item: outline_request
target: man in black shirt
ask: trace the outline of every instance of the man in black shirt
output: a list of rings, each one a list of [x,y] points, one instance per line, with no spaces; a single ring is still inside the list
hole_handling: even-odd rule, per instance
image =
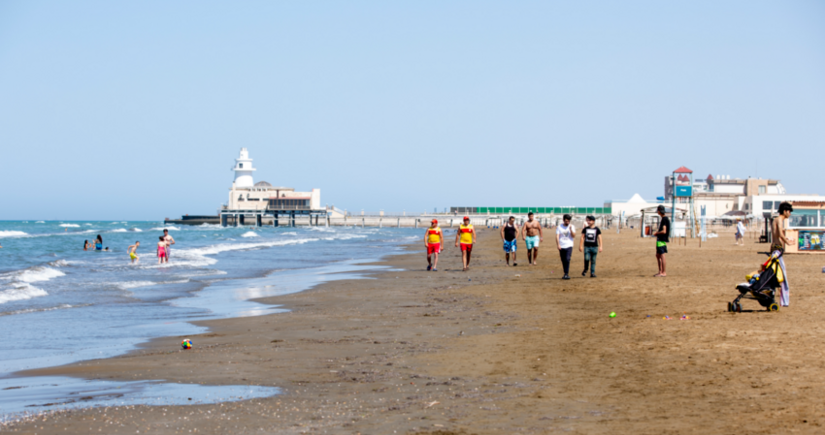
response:
[[[511,216],[506,224],[502,226],[500,233],[503,243],[503,247],[505,254],[505,260],[508,267],[510,264],[510,255],[512,252],[513,266],[517,266],[516,259],[517,241],[518,227],[515,221],[515,217]]]
[[[656,254],[659,270],[659,272],[653,277],[663,277],[667,276],[666,271],[666,261],[665,256],[667,252],[667,244],[669,240],[669,236],[671,227],[671,223],[669,219],[665,214],[665,208],[663,205],[659,205],[657,209],[657,213],[660,217],[660,221],[658,229],[653,235],[657,237],[656,248]]]
[[[596,278],[595,270],[597,254],[602,251],[602,238],[600,229],[595,226],[595,216],[587,216],[586,219],[587,226],[583,229],[580,241],[579,251],[584,253],[584,269],[581,276],[586,276],[589,267],[590,270],[590,278]]]

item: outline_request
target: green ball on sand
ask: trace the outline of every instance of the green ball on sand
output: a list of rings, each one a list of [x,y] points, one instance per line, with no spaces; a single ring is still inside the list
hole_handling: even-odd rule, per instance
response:
[[[609,315],[610,318],[614,318],[616,317],[616,313],[615,312],[611,312]]]

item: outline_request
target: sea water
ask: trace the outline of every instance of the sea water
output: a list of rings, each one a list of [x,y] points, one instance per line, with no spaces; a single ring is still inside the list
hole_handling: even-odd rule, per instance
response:
[[[217,225],[183,226],[165,226],[156,222],[102,221],[61,222],[57,221],[0,221],[0,329],[4,335],[0,347],[0,378],[10,376],[13,372],[118,355],[133,349],[140,343],[155,337],[193,335],[206,331],[188,322],[198,320],[277,313],[280,308],[258,303],[251,299],[300,291],[325,281],[354,277],[367,268],[362,263],[401,251],[403,244],[422,237],[416,229],[339,227],[221,227]],[[168,264],[157,264],[156,246],[164,228],[175,238]],[[84,241],[91,241],[100,234],[107,251],[83,251]],[[139,263],[130,263],[126,247],[140,240]]]

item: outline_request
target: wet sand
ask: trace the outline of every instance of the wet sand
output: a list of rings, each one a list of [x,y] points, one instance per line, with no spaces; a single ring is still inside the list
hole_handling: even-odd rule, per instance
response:
[[[384,263],[405,271],[378,272],[370,279],[331,282],[306,292],[264,300],[291,309],[290,313],[204,322],[211,332],[193,338],[196,348],[179,352],[180,337],[161,338],[126,356],[37,371],[36,374],[124,380],[151,379],[220,385],[248,384],[283,387],[284,393],[276,397],[212,405],[107,408],[66,412],[0,427],[11,433],[171,433],[339,433],[383,434],[404,433],[473,434],[530,433],[820,433],[825,422],[823,351],[824,256],[788,255],[792,306],[773,313],[764,312],[755,301],[744,301],[744,308],[755,312],[727,313],[724,306],[736,295],[735,286],[765,258],[755,253],[768,245],[733,246],[733,237],[670,246],[668,278],[655,278],[654,242],[629,232],[604,231],[605,250],[598,258],[598,278],[581,278],[582,254],[574,251],[571,281],[561,281],[560,261],[549,233],[542,246],[538,267],[527,266],[522,242],[518,267],[505,267],[497,232],[482,231],[470,272],[461,272],[460,253],[452,246],[442,257],[439,272],[427,272],[421,247]]]

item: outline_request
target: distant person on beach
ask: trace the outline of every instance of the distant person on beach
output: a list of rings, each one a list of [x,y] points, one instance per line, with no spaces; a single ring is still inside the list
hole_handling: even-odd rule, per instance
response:
[[[563,267],[564,274],[562,279],[569,280],[569,268],[574,244],[575,228],[571,223],[572,217],[568,214],[563,215],[563,223],[557,226],[556,231],[556,241]]]
[[[665,208],[662,204],[657,207],[657,213],[660,218],[658,229],[653,235],[656,236],[656,254],[659,270],[657,274],[653,277],[666,277],[666,264],[667,244],[669,240],[671,225],[670,219],[665,214]]]
[[[595,224],[595,216],[587,216],[586,219],[587,226],[583,229],[579,249],[580,252],[584,252],[584,269],[581,276],[586,276],[589,267],[591,278],[596,278],[596,262],[597,254],[602,252],[602,238],[600,229]]]
[[[84,246],[83,250],[86,251],[93,248],[93,246],[88,240],[84,240]]]
[[[461,248],[463,265],[464,266],[463,271],[467,271],[469,267],[473,245],[476,241],[476,233],[472,224],[470,224],[470,218],[466,216],[463,219],[463,224],[461,224],[457,233],[456,234],[455,246]]]
[[[510,216],[508,222],[503,225],[500,232],[503,243],[503,249],[505,253],[506,266],[510,266],[510,256],[512,253],[513,266],[517,266],[516,259],[517,243],[519,230],[518,226],[515,222],[515,217]]]
[[[772,220],[772,248],[771,246],[772,255],[778,256],[783,279],[780,283],[780,305],[784,307],[789,306],[789,288],[786,269],[783,255],[787,244],[793,244],[797,242],[787,237],[785,230],[785,226],[793,211],[792,205],[787,202],[782,202],[779,207],[778,212],[778,216]]]
[[[102,251],[103,249],[103,243],[101,235],[97,235],[96,239],[95,240],[95,250],[98,251]]]
[[[438,256],[443,245],[443,233],[438,224],[438,220],[434,219],[431,222],[431,227],[426,230],[425,237],[425,244],[427,251],[427,260],[428,264],[427,269],[429,271],[437,271]]]
[[[164,229],[163,231],[164,235],[163,237],[166,242],[167,242],[165,263],[166,261],[168,264],[168,260],[170,256],[170,246],[175,244],[175,242],[174,238],[170,235],[169,234],[168,229]]]
[[[739,243],[741,240],[743,247],[744,245],[744,236],[746,229],[745,225],[744,224],[741,219],[737,219],[736,231],[735,236],[735,244],[737,245],[741,244]]]
[[[543,232],[541,224],[536,220],[534,220],[534,214],[530,211],[528,214],[528,220],[524,224],[521,231],[523,240],[525,241],[525,247],[527,251],[528,263],[534,267],[537,263],[537,258],[540,242],[543,241]]]
[[[165,241],[163,236],[159,236],[159,241],[157,245],[158,264],[161,264],[166,257],[167,253],[167,242]]]
[[[128,252],[132,263],[139,263],[139,257],[136,253],[137,248],[140,246],[140,242],[136,241],[134,245],[130,245],[128,248]]]

